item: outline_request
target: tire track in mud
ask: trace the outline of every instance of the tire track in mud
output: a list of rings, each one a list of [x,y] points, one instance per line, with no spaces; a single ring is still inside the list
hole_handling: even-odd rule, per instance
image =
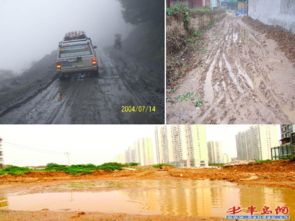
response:
[[[29,94],[26,96],[25,96],[18,100],[14,101],[13,101],[0,111],[0,118],[7,113],[11,111],[16,108],[20,107],[23,103],[24,104],[35,97],[43,91],[47,89],[49,87],[56,81],[57,77],[58,76],[54,76],[49,82],[45,84],[40,86],[38,89],[34,90]]]
[[[121,72],[127,73],[136,77],[138,67],[141,72],[146,72],[145,68],[140,66],[142,64],[129,64],[127,59],[126,64],[123,68],[108,54],[102,52],[100,53],[102,64],[99,78],[86,77],[82,75],[76,76],[66,81],[55,80],[47,87],[40,91],[36,94],[13,108],[7,110],[0,118],[0,123],[5,124],[49,124],[53,123],[58,124],[66,124],[70,123],[75,124],[95,124],[99,123],[103,124],[138,123],[163,123],[164,115],[149,113],[136,113],[132,112],[128,113],[121,112],[122,105],[148,105],[148,102],[140,96],[141,92],[147,93],[146,89],[138,90],[132,85],[137,83],[131,78],[123,79]]]
[[[270,56],[277,60],[282,60],[286,66],[286,73],[295,73],[294,67],[283,55],[283,54],[271,49],[268,44],[270,41],[260,34],[251,29],[238,18],[228,15],[208,32],[208,53],[204,57],[202,64],[190,73],[191,76],[187,77],[172,96],[173,100],[186,90],[196,91],[204,102],[202,107],[192,107],[192,104],[179,103],[175,102],[167,105],[167,119],[168,123],[289,123],[295,121],[293,114],[295,113],[294,105],[289,105],[287,112],[283,110],[282,105],[286,104],[294,104],[294,100],[289,98],[288,93],[295,94],[295,90],[287,92],[282,88],[275,87],[270,71],[274,70],[278,67],[268,60]],[[197,83],[193,84],[186,79],[197,78]]]

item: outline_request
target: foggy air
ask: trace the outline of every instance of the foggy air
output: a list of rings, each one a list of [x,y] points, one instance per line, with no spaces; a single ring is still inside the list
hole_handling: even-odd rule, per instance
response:
[[[133,27],[124,21],[121,11],[122,11],[119,0],[86,0],[80,1],[64,0],[60,1],[56,0],[28,0],[24,1],[20,0],[0,0],[0,28],[1,32],[0,41],[0,69],[11,70],[19,73],[24,69],[29,68],[32,62],[36,61],[45,55],[57,49],[57,43],[64,37],[65,33],[74,30],[82,30],[92,37],[96,44],[100,47],[111,45],[115,34],[120,33],[125,37]]]

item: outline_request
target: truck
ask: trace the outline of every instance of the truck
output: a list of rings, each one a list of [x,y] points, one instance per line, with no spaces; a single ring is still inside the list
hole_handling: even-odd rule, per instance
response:
[[[63,41],[59,42],[56,63],[56,72],[60,80],[68,79],[70,77],[75,74],[89,74],[97,78],[99,74],[99,69],[98,62],[95,49],[98,47],[93,45],[91,38],[86,36],[85,32],[81,31],[73,31],[75,32],[70,32],[65,35]]]

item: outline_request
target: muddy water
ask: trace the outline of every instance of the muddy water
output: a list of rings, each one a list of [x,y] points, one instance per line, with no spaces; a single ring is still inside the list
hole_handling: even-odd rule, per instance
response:
[[[2,210],[8,210],[37,211],[42,210],[65,211],[85,211],[111,213],[121,213],[150,215],[154,214],[192,216],[221,217],[225,216],[228,209],[234,206],[239,206],[244,210],[243,214],[247,214],[247,208],[254,205],[259,213],[265,205],[273,211],[279,206],[288,206],[290,217],[295,217],[295,190],[280,188],[244,186],[222,181],[214,181],[204,180],[200,181],[180,180],[148,180],[146,181],[115,181],[93,182],[74,182],[67,184],[52,186],[45,192],[35,192],[31,190],[16,193],[0,194],[0,206]]]

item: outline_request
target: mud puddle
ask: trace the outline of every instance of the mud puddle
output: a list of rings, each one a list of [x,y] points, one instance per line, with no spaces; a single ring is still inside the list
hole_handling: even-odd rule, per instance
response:
[[[19,211],[38,211],[42,210],[59,211],[80,211],[110,213],[120,213],[146,215],[164,215],[198,217],[224,217],[227,213],[228,209],[234,206],[240,206],[243,214],[247,214],[247,209],[252,206],[256,207],[257,214],[261,214],[261,212],[265,206],[269,207],[275,215],[275,210],[278,206],[283,207],[288,207],[289,212],[288,216],[295,217],[295,190],[284,188],[274,188],[270,187],[238,185],[233,183],[222,181],[196,180],[158,180],[124,181],[120,181],[104,182],[99,181],[93,182],[73,182],[66,185],[50,185],[50,189],[46,189],[46,192],[34,192],[34,188],[21,192],[11,193],[7,190],[5,194],[0,194],[0,206],[1,210]]]

